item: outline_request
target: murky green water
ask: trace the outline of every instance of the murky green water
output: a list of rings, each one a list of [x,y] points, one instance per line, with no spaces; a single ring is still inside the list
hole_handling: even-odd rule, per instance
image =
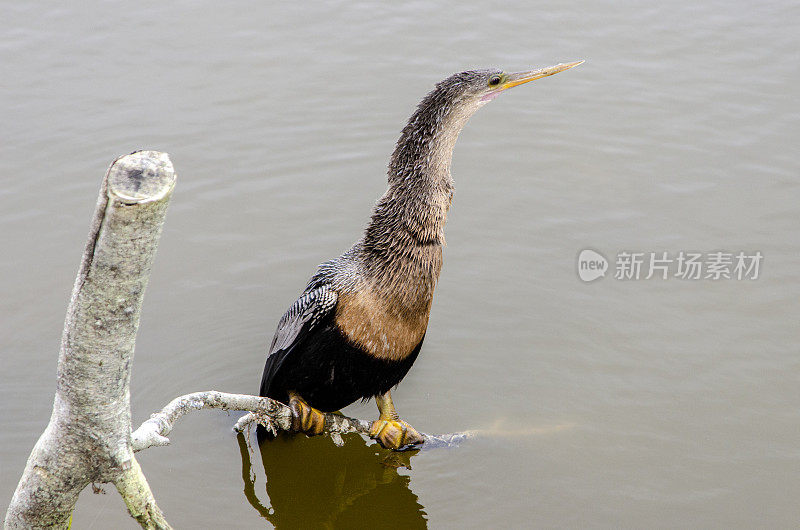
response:
[[[586,58],[586,65],[507,93],[474,115],[457,144],[452,170],[458,189],[448,225],[445,261],[423,353],[394,396],[401,415],[422,431],[495,430],[454,450],[431,450],[396,458],[355,438],[338,450],[327,439],[278,441],[244,467],[237,439],[230,431],[235,415],[196,413],[177,426],[171,447],[149,449],[139,459],[171,524],[181,528],[257,528],[270,522],[292,527],[692,527],[795,527],[800,519],[800,285],[798,278],[800,202],[797,155],[800,136],[798,6],[791,2],[584,3],[556,5],[521,2],[511,5],[409,2],[389,7],[377,3],[267,4],[180,2],[121,5],[110,3],[4,3],[0,36],[2,127],[0,131],[0,279],[0,401],[0,510],[4,512],[31,448],[49,418],[62,321],[101,176],[114,157],[141,147],[168,151],[180,175],[144,307],[132,383],[133,414],[137,424],[178,394],[205,389],[255,393],[274,325],[320,262],[345,250],[358,236],[383,188],[386,163],[404,121],[433,83],[460,69],[494,66],[517,70]],[[578,279],[575,256],[588,247],[614,261],[619,252],[762,252],[758,280],[615,280],[612,273],[589,284]],[[113,489],[105,495],[82,494],[75,517],[75,528],[135,527]],[[346,412],[366,419],[377,414],[372,404],[350,406]]]

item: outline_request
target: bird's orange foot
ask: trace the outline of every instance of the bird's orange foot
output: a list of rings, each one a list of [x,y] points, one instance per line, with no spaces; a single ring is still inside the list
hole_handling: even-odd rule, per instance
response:
[[[292,393],[289,404],[292,415],[292,431],[297,432],[302,432],[309,436],[319,435],[323,432],[325,418],[323,413],[307,404],[300,396]]]
[[[390,419],[379,419],[372,423],[370,430],[370,437],[375,440],[386,449],[399,450],[405,447],[423,443],[424,439],[421,434],[410,425],[404,421],[399,419],[394,420]]]

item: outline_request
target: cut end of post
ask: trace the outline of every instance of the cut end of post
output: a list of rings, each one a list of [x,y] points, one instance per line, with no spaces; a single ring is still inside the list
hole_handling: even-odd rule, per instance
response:
[[[167,154],[156,151],[137,151],[127,155],[123,156],[114,161],[108,172],[108,196],[127,204],[137,204],[155,201],[161,199],[170,193],[174,186],[176,177],[173,166]]]

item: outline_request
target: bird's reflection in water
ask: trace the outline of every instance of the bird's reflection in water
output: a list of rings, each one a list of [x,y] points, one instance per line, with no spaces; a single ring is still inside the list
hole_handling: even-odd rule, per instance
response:
[[[410,469],[410,460],[417,451],[397,453],[384,450],[376,444],[369,446],[358,434],[344,436],[345,446],[337,448],[329,438],[279,435],[276,439],[262,443],[260,449],[267,481],[266,490],[270,502],[262,504],[257,497],[254,485],[255,474],[251,471],[249,450],[244,437],[240,433],[239,440],[243,464],[242,473],[245,484],[245,494],[250,502],[271,524],[280,529],[305,528],[427,528],[426,515],[417,497],[410,489],[410,477],[402,475],[397,470],[404,468]]]

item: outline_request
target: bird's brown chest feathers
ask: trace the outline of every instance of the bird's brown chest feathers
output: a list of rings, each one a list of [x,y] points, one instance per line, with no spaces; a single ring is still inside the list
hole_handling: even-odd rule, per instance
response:
[[[362,278],[355,288],[339,291],[335,320],[338,327],[349,340],[372,356],[387,360],[398,361],[407,357],[424,337],[427,327],[434,289],[441,269],[441,246],[433,245],[426,249],[420,249],[420,254],[411,259],[403,259],[387,267],[381,276]]]

